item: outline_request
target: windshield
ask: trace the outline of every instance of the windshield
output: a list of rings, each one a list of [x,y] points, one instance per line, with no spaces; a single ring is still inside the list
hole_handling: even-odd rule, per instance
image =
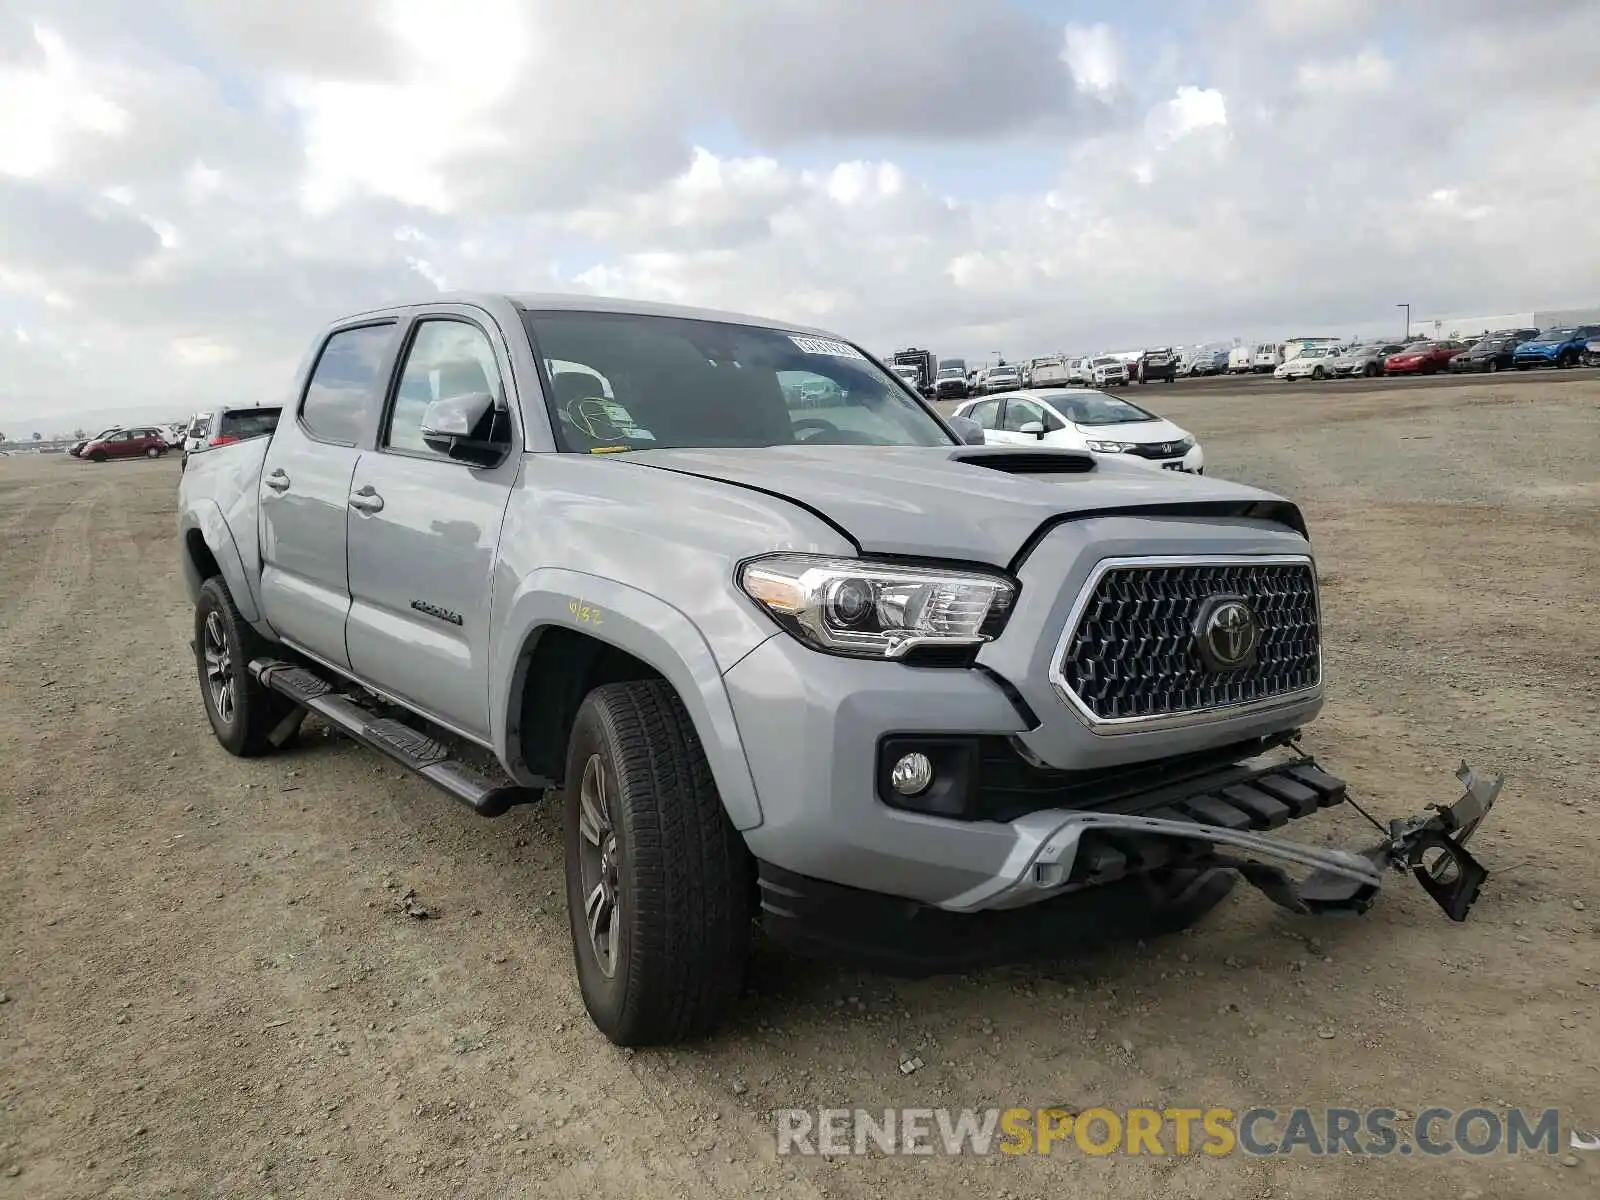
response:
[[[1574,335],[1575,330],[1571,328],[1552,328],[1541,333],[1536,340],[1543,343],[1553,343],[1565,341]]]
[[[942,368],[938,374],[939,378],[964,378],[965,372],[960,368]]]
[[[598,453],[663,448],[838,444],[893,446],[949,446],[954,439],[928,410],[854,346],[836,340],[732,323],[655,315],[560,310],[525,312],[525,325],[548,378],[546,392],[559,446],[567,452]]]
[[[1014,378],[1018,376],[1017,370],[1009,367],[993,369],[989,374],[989,379],[1004,378]]]
[[[1061,416],[1077,425],[1099,426],[1151,421],[1159,419],[1152,414],[1127,401],[1097,392],[1072,393],[1052,401]]]
[[[1092,360],[1092,365],[1097,366],[1121,365],[1121,360],[1109,357],[1102,357]]]

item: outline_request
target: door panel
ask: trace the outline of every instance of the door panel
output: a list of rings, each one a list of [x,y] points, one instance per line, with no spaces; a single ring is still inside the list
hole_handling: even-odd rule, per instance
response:
[[[491,583],[503,518],[519,468],[503,382],[510,370],[482,329],[472,321],[436,316],[416,322],[376,451],[364,452],[356,466],[347,521],[351,606],[345,632],[352,668],[359,676],[459,732],[484,741],[490,735],[488,663]],[[432,399],[488,391],[500,407],[495,438],[505,442],[506,456],[493,467],[473,466],[430,448],[421,436],[421,420]]]
[[[383,501],[382,509],[371,514],[352,507],[347,515],[351,605],[345,631],[351,666],[358,675],[466,734],[484,739],[489,733],[488,701],[489,599],[495,555],[516,461],[487,473],[456,462],[369,451],[358,462],[353,483],[357,495],[369,488]]]
[[[350,605],[347,565],[347,516],[352,476],[360,454],[359,442],[370,435],[389,375],[397,326],[392,321],[333,332],[323,348],[297,412],[284,412],[266,454],[260,484],[261,600],[262,614],[283,639],[334,665],[349,666],[344,631]]]
[[[280,636],[334,665],[349,666],[345,640],[345,625],[350,604],[346,564],[346,515],[352,476],[360,452],[352,447],[335,446],[310,440],[292,421],[286,421],[270,445],[264,460],[260,496],[262,569],[261,602],[263,614]],[[272,485],[286,479],[288,486],[280,491]]]

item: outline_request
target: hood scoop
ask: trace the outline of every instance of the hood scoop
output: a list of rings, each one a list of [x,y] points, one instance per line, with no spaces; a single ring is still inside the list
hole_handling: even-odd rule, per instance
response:
[[[950,455],[953,461],[1016,475],[1050,475],[1087,473],[1095,470],[1095,460],[1090,454],[1069,450],[1037,450],[990,446],[961,451]]]

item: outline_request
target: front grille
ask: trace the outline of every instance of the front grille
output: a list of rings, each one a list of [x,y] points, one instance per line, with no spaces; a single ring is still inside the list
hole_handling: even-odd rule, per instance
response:
[[[1186,454],[1193,446],[1192,440],[1186,439],[1172,442],[1140,444],[1134,445],[1127,453],[1150,460],[1181,456]]]
[[[1122,721],[1159,718],[1240,706],[1304,691],[1320,684],[1320,633],[1313,567],[1307,561],[1274,562],[1243,562],[1112,566],[1096,582],[1057,665],[1058,683],[1070,691],[1096,721]],[[1254,662],[1233,670],[1213,670],[1200,658],[1192,625],[1204,600],[1217,594],[1241,597],[1253,612],[1261,632]]]

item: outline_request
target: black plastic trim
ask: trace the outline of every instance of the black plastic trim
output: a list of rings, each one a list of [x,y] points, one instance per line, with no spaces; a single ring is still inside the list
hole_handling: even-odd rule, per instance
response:
[[[1096,518],[1122,516],[1151,517],[1227,517],[1266,521],[1288,528],[1309,541],[1309,531],[1300,508],[1291,501],[1201,501],[1121,506],[1113,508],[1083,510],[1049,518],[1032,533],[1007,565],[1007,572],[1017,574],[1028,558],[1050,532],[1062,525]]]

